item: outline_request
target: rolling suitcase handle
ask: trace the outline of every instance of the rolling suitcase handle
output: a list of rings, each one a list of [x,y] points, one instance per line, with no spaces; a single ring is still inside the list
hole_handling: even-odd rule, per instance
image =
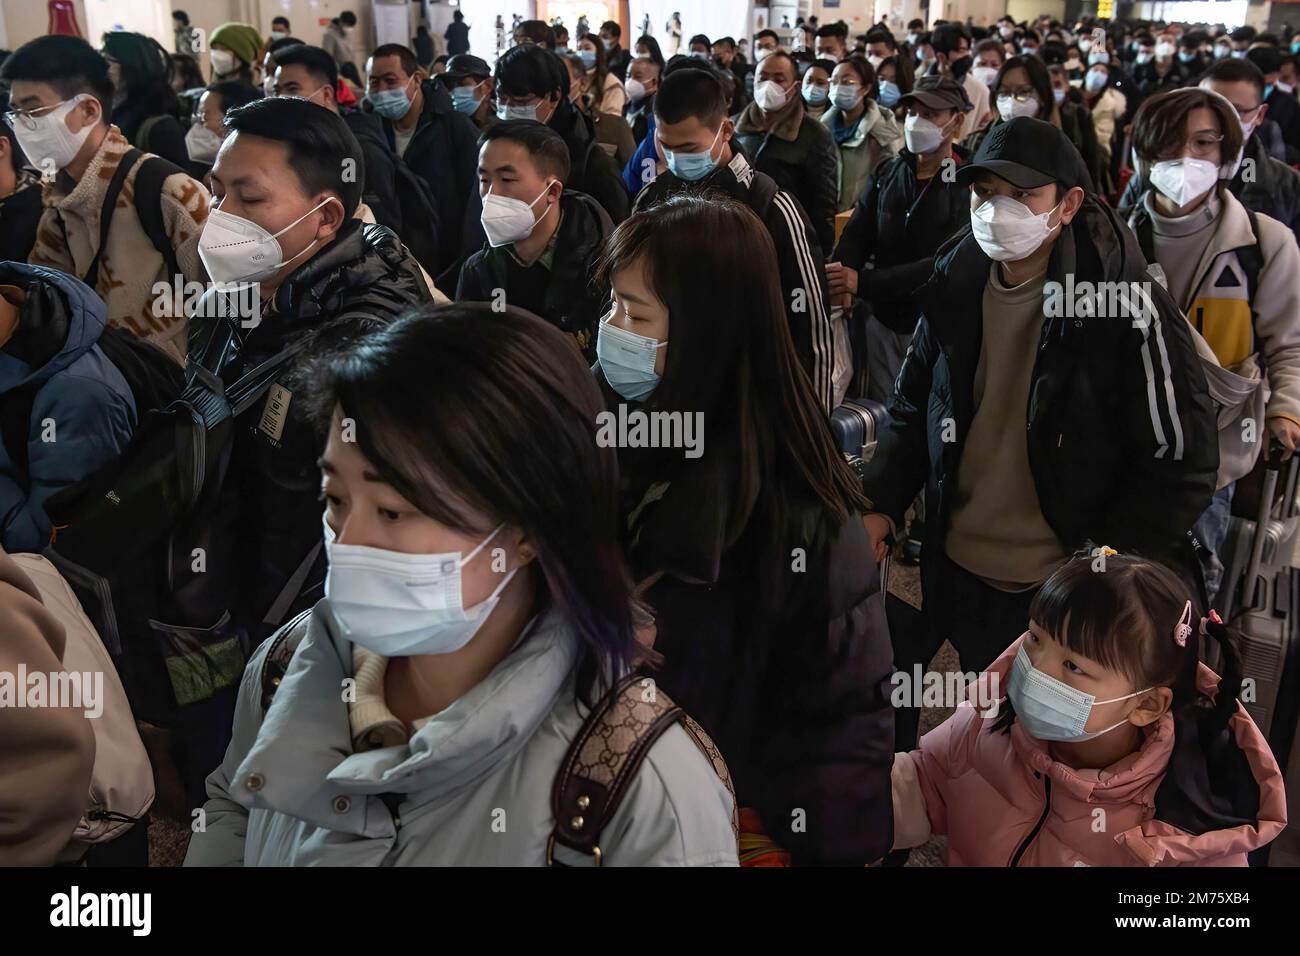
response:
[[[1251,555],[1244,580],[1242,597],[1243,609],[1259,607],[1256,601],[1258,588],[1257,579],[1262,558],[1265,532],[1271,517],[1274,496],[1281,466],[1283,447],[1279,442],[1273,441],[1270,445],[1252,544]],[[1289,507],[1284,503],[1284,514]]]

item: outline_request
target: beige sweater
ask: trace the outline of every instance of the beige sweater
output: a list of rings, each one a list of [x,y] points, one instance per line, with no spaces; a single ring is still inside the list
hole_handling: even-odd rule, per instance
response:
[[[1043,320],[1043,275],[1010,289],[1001,282],[995,262],[984,291],[982,344],[974,382],[975,411],[958,468],[957,491],[944,549],[952,561],[997,587],[1011,590],[1041,582],[1064,557],[1059,541],[1043,516],[1029,464],[1026,419],[1030,383]]]
[[[109,326],[124,328],[158,345],[183,363],[187,348],[187,321],[183,315],[154,315],[154,284],[174,282],[163,258],[146,235],[134,210],[134,183],[137,167],[127,176],[117,200],[105,250],[100,259],[96,291],[107,304]],[[101,208],[110,182],[130,144],[113,125],[80,181],[73,183],[62,173],[54,182],[43,185],[45,206],[29,261],[83,277],[89,268],[99,245]],[[197,254],[197,240],[208,214],[209,194],[201,183],[179,172],[164,180],[161,204],[164,225],[185,281],[207,282],[208,276]]]

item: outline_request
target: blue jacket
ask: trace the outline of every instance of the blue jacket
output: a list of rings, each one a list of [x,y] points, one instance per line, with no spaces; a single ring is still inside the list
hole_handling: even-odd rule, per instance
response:
[[[17,285],[28,292],[16,330],[0,350],[0,403],[22,386],[40,383],[33,402],[28,433],[28,467],[23,470],[0,439],[0,541],[7,552],[40,551],[49,543],[51,525],[42,503],[60,489],[93,473],[120,453],[132,435],[138,415],[127,381],[96,344],[107,321],[104,303],[82,282],[56,270],[13,262],[0,263],[0,285]]]

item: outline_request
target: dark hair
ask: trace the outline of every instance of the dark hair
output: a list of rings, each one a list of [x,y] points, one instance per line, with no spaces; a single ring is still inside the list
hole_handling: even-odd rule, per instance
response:
[[[338,83],[338,65],[333,56],[321,48],[304,44],[298,44],[281,49],[275,56],[276,67],[293,66],[301,66],[311,75],[327,82],[332,90],[337,91]]]
[[[1245,58],[1233,58],[1229,57],[1212,63],[1201,76],[1201,81],[1208,80],[1227,83],[1238,82],[1249,82],[1259,90],[1261,101],[1266,83],[1264,75],[1257,65]]]
[[[102,42],[107,55],[118,61],[125,100],[134,107],[139,106],[139,116],[175,116],[179,111],[179,101],[170,84],[170,64],[166,50],[155,39],[140,34],[120,31],[103,34]]]
[[[800,63],[796,56],[782,48],[778,48],[767,56],[764,60],[764,66],[768,65],[778,59],[784,59],[790,62],[792,69],[792,78],[798,78],[801,72]]]
[[[271,23],[273,27],[278,23],[282,23],[286,28],[290,27],[290,22],[287,17],[281,16],[277,16],[272,19]]]
[[[891,30],[878,25],[868,30],[865,36],[865,42],[869,45],[873,43],[884,43],[892,50],[897,50],[898,46],[897,42]]]
[[[962,40],[970,40],[970,35],[962,25],[954,23],[946,23],[937,27],[931,32],[930,43],[936,54],[941,53],[946,54],[957,50],[960,46]]]
[[[336,193],[342,202],[345,216],[351,218],[360,202],[365,178],[363,153],[357,141],[345,122],[337,113],[296,97],[271,97],[257,100],[226,112],[224,124],[234,135],[242,133],[284,143],[288,149],[288,165],[294,172],[305,193],[312,195],[326,191]],[[344,178],[344,161],[349,159],[355,162],[355,175]]]
[[[10,148],[10,164],[14,173],[19,173],[27,164],[26,158],[10,125],[6,122],[0,122],[0,135],[8,141]],[[10,106],[8,90],[0,88],[0,115],[9,110]]]
[[[1240,659],[1226,629],[1209,626],[1206,634],[1220,644],[1225,665],[1213,705],[1197,689],[1199,654],[1198,616],[1193,602],[1192,633],[1182,647],[1175,641],[1175,631],[1193,589],[1165,565],[1140,556],[1115,554],[1105,557],[1104,570],[1092,570],[1099,558],[1085,553],[1070,560],[1050,576],[1031,601],[1028,617],[1061,645],[1129,678],[1136,687],[1170,687],[1173,691],[1172,709],[1176,719],[1192,716],[1226,724],[1236,706],[1242,675]],[[1008,732],[1016,714],[1009,701],[1004,701],[990,730]]]
[[[985,52],[995,52],[1001,61],[1006,59],[1004,43],[1001,39],[988,38],[980,41],[973,50],[973,55],[977,58]]]
[[[189,25],[190,21],[188,14],[183,10],[176,9],[172,13],[173,20],[174,19],[180,20],[184,25]]]
[[[725,117],[728,106],[728,101],[720,80],[712,69],[672,69],[663,75],[654,103],[654,114],[658,122],[671,124],[681,122],[688,117],[694,117],[705,125],[716,126]]]
[[[1257,47],[1246,52],[1245,59],[1258,67],[1263,74],[1277,73],[1281,68],[1283,56],[1275,47]]]
[[[713,448],[728,448],[725,465],[715,459],[718,501],[728,501],[724,532],[728,545],[753,528],[747,540],[765,568],[755,589],[765,599],[780,600],[781,569],[788,570],[789,542],[830,533],[852,515],[867,509],[860,486],[835,444],[809,378],[797,356],[786,319],[775,248],[768,230],[751,209],[724,196],[678,194],[631,216],[613,232],[594,270],[597,284],[609,285],[612,275],[635,260],[643,264],[648,283],[670,313],[672,339],[662,380],[646,403],[655,410],[703,414],[713,435]],[[684,464],[681,454],[665,449],[626,449],[627,476],[636,487],[671,479]],[[800,509],[812,505],[821,517],[819,530],[802,526]]]
[[[658,64],[661,73],[665,66],[665,61],[659,44],[656,38],[648,35],[643,35],[636,40],[634,47],[639,46],[644,46],[650,51],[649,58],[654,60]]]
[[[189,90],[204,87],[206,82],[198,66],[197,60],[189,54],[168,54],[168,66],[169,84],[179,77],[185,90]]]
[[[736,43],[733,37],[725,36],[714,41],[714,46],[721,45],[728,48],[733,52],[736,48]]]
[[[371,62],[381,57],[394,56],[398,58],[402,70],[409,76],[414,75],[420,66],[414,52],[404,45],[395,43],[389,43],[378,46],[371,54]]]
[[[348,26],[355,26],[358,22],[355,14],[351,10],[342,12],[338,18],[341,23]]]
[[[615,41],[621,38],[621,27],[617,22],[610,20],[606,20],[599,28],[599,32],[605,32],[610,34]]]
[[[1229,36],[1232,41],[1241,42],[1252,42],[1258,34],[1254,27],[1244,26],[1233,30]]]
[[[1227,163],[1241,151],[1243,143],[1240,121],[1235,109],[1221,96],[1216,93],[1196,87],[1184,87],[1150,95],[1142,102],[1133,120],[1132,147],[1139,157],[1155,163],[1162,155],[1180,153],[1184,144],[1187,119],[1192,110],[1204,107],[1210,110],[1217,119],[1223,139],[1220,144],[1220,163]]]
[[[495,72],[498,92],[510,96],[536,96],[544,98],[557,91],[567,97],[569,82],[567,70],[558,56],[546,49],[530,44],[521,44],[504,51],[496,63]]]
[[[868,98],[874,99],[876,94],[876,73],[869,60],[860,54],[851,54],[835,66],[847,65],[857,73]]]
[[[101,105],[102,122],[108,123],[112,112],[113,84],[109,78],[107,61],[83,38],[63,35],[46,35],[25,43],[10,55],[0,69],[0,79],[9,81],[20,80],[46,83],[65,100],[84,93],[92,95]]]
[[[477,141],[480,147],[494,140],[507,140],[523,147],[541,173],[556,179],[563,183],[567,182],[571,169],[571,161],[567,145],[562,137],[547,125],[529,120],[511,120],[495,123],[484,130]]]
[[[576,695],[590,705],[602,679],[620,675],[641,657],[633,631],[632,581],[620,546],[617,452],[598,446],[595,433],[604,405],[592,375],[568,337],[553,326],[511,305],[498,314],[488,303],[459,303],[413,313],[321,360],[311,374],[307,404],[319,429],[329,430],[336,407],[355,424],[358,449],[381,478],[428,517],[462,533],[487,535],[497,523],[519,530],[535,549],[541,599],[574,630],[581,646]],[[466,515],[468,508],[487,516],[491,525],[481,528]]]
[[[514,29],[513,33],[519,33],[533,43],[542,45],[549,49],[554,49],[556,43],[555,34],[552,28],[542,20],[524,20]]]
[[[220,97],[221,108],[223,115],[230,110],[243,106],[263,97],[261,91],[244,83],[236,81],[224,81],[207,86],[205,91]]]
[[[834,70],[838,61],[833,61],[827,58],[817,58],[805,65],[801,71],[801,75],[804,76],[812,69],[820,69],[826,73],[828,77]]]
[[[878,86],[881,72],[886,66],[893,66],[895,74],[893,82],[899,88],[900,96],[904,96],[913,91],[915,74],[912,59],[902,55],[893,55],[883,59],[875,71]]]
[[[923,20],[919,18],[914,18],[908,22],[907,27],[908,30],[918,29],[917,30],[923,29],[925,25]]]
[[[459,21],[464,19],[463,12],[458,9],[453,14],[453,19]],[[423,31],[427,33],[427,27],[421,25],[416,32]]]
[[[1051,81],[1047,66],[1041,58],[1030,55],[1017,55],[1007,59],[1000,68],[993,87],[995,98],[1002,85],[1005,76],[1011,71],[1018,68],[1024,70],[1040,101],[1040,115],[1036,118],[1050,121],[1055,107],[1055,100]]]
[[[822,25],[816,30],[815,37],[820,38],[836,38],[847,43],[848,29],[847,24],[841,21]]]
[[[277,52],[291,46],[301,45],[305,42],[295,37],[284,37],[279,39],[273,40],[267,45],[267,51],[272,54],[273,61]]]
[[[707,35],[701,34],[696,34],[689,39],[688,46],[688,50],[697,44],[705,46],[707,50],[712,48],[712,43]]]
[[[755,35],[755,43],[756,45],[758,40],[770,37],[775,40],[780,44],[780,37],[774,30],[768,29],[758,31]]]
[[[595,58],[593,67],[589,75],[590,79],[588,86],[593,98],[593,107],[598,108],[605,91],[607,80],[610,74],[607,61],[607,53],[600,37],[589,33],[581,38],[578,42],[588,41],[593,45]],[[585,64],[582,71],[586,72]],[[577,58],[581,63],[581,56]]]

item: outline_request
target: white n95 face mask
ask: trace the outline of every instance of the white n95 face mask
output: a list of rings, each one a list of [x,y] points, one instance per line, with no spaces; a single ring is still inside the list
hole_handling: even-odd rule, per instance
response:
[[[530,203],[509,197],[497,195],[490,193],[484,197],[481,222],[491,247],[496,247],[521,241],[529,236],[538,222],[548,214],[552,206],[548,206],[542,217],[534,218],[532,208],[547,193],[554,180]]]
[[[1034,214],[1022,203],[1008,196],[994,196],[979,205],[971,214],[972,233],[985,254],[995,261],[1015,261],[1025,258],[1039,248],[1054,228],[1047,223],[1060,204],[1042,215]]]
[[[210,58],[213,72],[218,75],[226,75],[234,70],[238,62],[236,56],[232,53],[228,51],[220,49],[212,49],[210,52]]]
[[[1039,740],[1080,742],[1096,738],[1128,722],[1127,717],[1099,731],[1084,732],[1094,705],[1112,703],[1141,695],[1154,688],[1149,687],[1121,697],[1098,701],[1094,697],[1034,668],[1022,643],[1015,658],[1008,687],[1007,697],[1015,711],[1016,717],[1029,735]]]
[[[67,127],[66,119],[77,104],[86,99],[92,99],[89,94],[79,94],[39,116],[18,115],[10,124],[21,148],[32,166],[38,169],[45,169],[45,160],[52,161],[55,169],[63,169],[72,162],[90,134],[94,124],[88,122],[75,134]]]
[[[1159,161],[1151,167],[1149,178],[1152,185],[1180,207],[1185,206],[1212,188],[1219,179],[1221,169],[1213,163],[1195,158],[1184,157],[1180,159]]]
[[[198,253],[213,282],[233,282],[258,281],[271,277],[283,266],[307,252],[317,243],[316,239],[288,259],[284,259],[278,237],[336,198],[330,197],[273,235],[255,222],[214,208],[209,213],[198,243]]]
[[[1008,94],[1002,94],[997,97],[996,103],[999,114],[1003,121],[1021,117],[1037,117],[1041,104],[1040,99],[1034,94],[1021,101]]]
[[[220,147],[223,141],[221,136],[202,124],[196,123],[187,131],[185,138],[187,153],[193,162],[209,165],[213,164]]]
[[[944,138],[942,128],[931,121],[915,114],[909,114],[904,121],[905,145],[911,153],[919,155],[935,151],[942,143]]]
[[[778,112],[788,103],[788,92],[775,81],[767,80],[757,84],[754,92],[755,100],[760,108],[766,112]]]
[[[362,546],[340,544],[326,520],[324,535],[329,566],[324,590],[346,639],[384,657],[453,653],[468,645],[499,602],[500,595],[518,569],[512,569],[486,599],[469,609],[464,608],[461,572],[502,529],[501,524],[469,553],[409,554]]]

